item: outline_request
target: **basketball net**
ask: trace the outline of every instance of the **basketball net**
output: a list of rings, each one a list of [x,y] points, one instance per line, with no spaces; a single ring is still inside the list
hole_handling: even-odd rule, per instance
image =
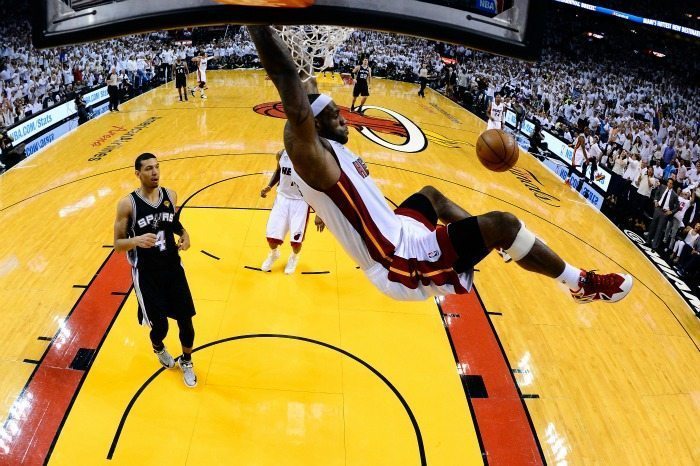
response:
[[[305,26],[284,26],[276,28],[275,30],[288,47],[298,70],[306,72],[306,77],[301,80],[308,81],[315,73],[325,70],[325,59],[328,54],[333,54],[339,45],[349,38],[354,29],[333,26],[307,25]],[[315,59],[321,66],[314,64]]]

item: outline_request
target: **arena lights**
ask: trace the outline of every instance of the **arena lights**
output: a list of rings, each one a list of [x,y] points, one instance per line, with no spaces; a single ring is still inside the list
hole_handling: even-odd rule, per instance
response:
[[[592,32],[588,32],[587,35],[589,37],[597,39],[603,39],[605,35]]]
[[[576,0],[555,0],[555,1],[590,11],[613,16],[630,21],[643,24],[666,29],[685,34],[695,37],[700,38],[700,30],[695,29],[666,22],[653,19],[650,19],[627,13],[599,6],[586,3]]]

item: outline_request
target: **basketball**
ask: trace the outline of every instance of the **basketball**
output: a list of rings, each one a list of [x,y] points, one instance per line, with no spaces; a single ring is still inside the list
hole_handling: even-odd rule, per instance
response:
[[[492,171],[499,172],[507,171],[515,165],[519,156],[519,148],[513,136],[502,130],[496,129],[490,129],[483,132],[477,140],[476,147],[476,153],[479,160],[486,168]]]

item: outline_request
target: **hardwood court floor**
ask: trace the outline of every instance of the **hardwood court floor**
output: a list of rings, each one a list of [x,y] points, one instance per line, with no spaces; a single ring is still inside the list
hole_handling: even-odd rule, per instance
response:
[[[296,275],[283,275],[289,245],[269,275],[255,270],[266,256],[265,224],[274,196],[258,197],[273,170],[284,121],[276,116],[277,93],[261,72],[210,72],[209,99],[179,103],[172,86],[158,88],[121,106],[121,111],[90,122],[0,177],[0,290],[3,300],[0,324],[0,464],[81,464],[396,465],[548,464],[657,465],[700,463],[700,325],[686,305],[650,263],[612,224],[582,201],[532,157],[522,153],[516,174],[486,172],[475,159],[473,145],[484,123],[435,92],[420,100],[413,85],[375,80],[367,116],[355,119],[348,146],[363,158],[390,202],[398,203],[424,185],[432,184],[475,214],[496,210],[512,211],[570,263],[602,271],[625,270],[637,279],[631,295],[619,305],[576,305],[556,284],[491,255],[478,266],[475,293],[464,299],[401,303],[379,296],[329,234],[309,230]],[[138,186],[131,167],[137,154],[155,152],[161,161],[162,184],[177,191],[185,208],[182,218],[192,237],[192,248],[182,255],[197,308],[195,366],[200,385],[187,390],[178,371],[160,371],[144,329],[136,325],[136,305],[123,255],[111,253],[112,228],[117,200]],[[351,89],[329,78],[320,84],[341,105],[349,105]],[[173,327],[165,343],[177,353],[177,330]],[[516,442],[530,431],[529,418],[537,437]]]

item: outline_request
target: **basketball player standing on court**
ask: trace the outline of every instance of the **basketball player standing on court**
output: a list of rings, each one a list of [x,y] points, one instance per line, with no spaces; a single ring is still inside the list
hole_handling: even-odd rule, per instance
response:
[[[284,270],[284,274],[292,274],[296,269],[299,259],[299,255],[305,235],[310,207],[304,200],[298,188],[292,179],[292,164],[285,150],[277,152],[277,167],[269,183],[261,191],[261,197],[265,198],[272,188],[279,183],[275,200],[267,222],[266,237],[271,250],[261,267],[264,272],[270,271],[273,264],[280,256],[279,246],[283,243],[286,233],[290,232],[290,241],[293,251],[289,258]],[[315,223],[319,231],[323,231],[324,225],[317,215]]]
[[[182,372],[185,386],[194,387],[197,383],[191,356],[195,335],[192,320],[195,310],[191,294],[179,255],[179,250],[187,250],[190,246],[190,237],[175,215],[177,196],[175,192],[159,186],[159,164],[154,154],[145,153],[136,157],[135,172],[141,183],[140,187],[119,201],[114,229],[114,249],[118,252],[127,251],[127,257],[132,267],[132,276],[134,288],[138,301],[138,317],[141,324],[151,327],[150,338],[154,352],[163,366],[167,368],[175,367],[176,362],[167,350],[163,342],[168,332],[168,318],[175,319],[178,324],[182,353],[177,362]],[[180,237],[175,243],[174,234]]]
[[[186,82],[189,71],[186,63],[177,57],[174,65],[173,66],[173,74],[175,77],[175,81],[176,87],[178,91],[180,101],[183,101],[183,95],[184,97],[184,101],[188,100]]]
[[[351,106],[351,111],[355,111],[355,103],[358,96],[362,96],[358,111],[362,113],[362,108],[366,101],[369,95],[369,88],[371,84],[371,69],[368,64],[368,59],[364,57],[362,64],[355,67],[352,72],[356,76],[356,80],[353,91],[353,98]]]
[[[564,182],[568,185],[570,185],[573,172],[578,170],[588,158],[586,143],[586,134],[582,133],[578,135],[575,143],[574,150],[570,166],[569,167],[567,178]],[[579,181],[578,188],[579,192],[583,185],[583,181],[585,177],[585,172]]]
[[[419,77],[420,88],[417,94],[425,99],[425,89],[427,85],[428,79],[428,69],[426,64],[422,63],[420,67],[418,75]]]
[[[568,286],[575,301],[585,303],[600,300],[614,302],[623,299],[632,288],[632,276],[614,273],[605,275],[585,271],[566,263],[510,212],[494,212],[473,216],[447,198],[434,187],[426,186],[403,202],[394,212],[390,210],[383,195],[374,182],[364,161],[344,146],[348,142],[349,129],[338,107],[328,95],[306,93],[288,48],[269,26],[248,26],[265,69],[280,94],[287,118],[284,133],[285,146],[294,167],[293,178],[308,203],[318,214],[346,251],[357,263],[371,282],[383,293],[397,300],[422,300],[434,295],[461,294],[470,291],[473,281],[473,267],[493,249],[502,248],[524,269],[548,276]],[[446,225],[438,225],[438,218]]]
[[[328,51],[325,56],[323,66],[323,76],[325,77],[327,72],[330,71],[332,74],[332,78],[334,78],[335,67],[334,60],[334,55],[332,51]]]
[[[489,103],[489,107],[487,113],[488,116],[487,129],[502,129],[503,125],[503,121],[505,112],[505,105],[501,99],[501,95],[497,93],[495,96],[495,100]]]
[[[190,91],[193,97],[195,96],[195,90],[200,90],[200,96],[202,99],[206,99],[205,90],[207,89],[206,84],[206,72],[209,61],[218,58],[217,56],[207,57],[205,53],[201,51],[199,51],[196,57],[194,57],[192,61],[197,65],[197,79],[198,85],[190,89]]]

